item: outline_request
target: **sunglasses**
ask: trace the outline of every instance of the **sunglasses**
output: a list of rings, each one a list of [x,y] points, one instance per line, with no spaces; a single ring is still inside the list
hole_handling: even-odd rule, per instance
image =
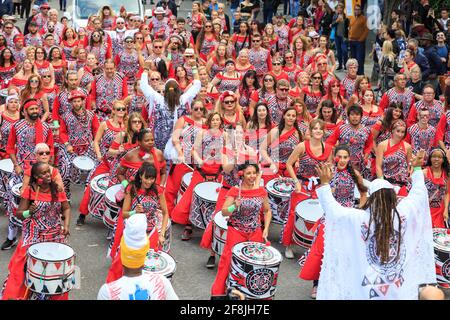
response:
[[[136,40],[143,40],[143,38],[141,37],[136,37]]]
[[[312,77],[312,79],[317,80],[321,80],[321,77]]]
[[[203,108],[193,108],[193,111],[202,111],[205,109]]]
[[[290,56],[286,56],[285,59],[292,59],[294,57]]]
[[[124,24],[124,22],[116,22],[116,24]]]
[[[114,110],[119,111],[126,111],[126,108],[117,108]]]
[[[51,75],[43,75],[40,77],[45,78],[51,78]]]
[[[128,40],[124,42],[128,43],[134,43],[134,41],[130,40]]]
[[[205,25],[205,28],[212,28],[212,25]]]
[[[261,42],[261,40],[252,40],[253,43],[257,43]]]
[[[39,81],[37,80],[30,80],[30,83],[39,83]]]
[[[155,49],[161,49],[164,47],[160,46],[154,46]]]
[[[336,88],[340,88],[340,85],[338,84],[334,84],[336,85],[332,85],[331,87]]]
[[[319,66],[324,65],[326,65],[326,63],[318,63],[317,65]]]
[[[36,52],[36,54],[44,54],[44,52]]]
[[[266,78],[265,80],[264,78],[264,82],[273,82],[274,80],[270,78]]]
[[[230,105],[236,102],[234,101],[236,100],[227,100],[223,102],[225,103],[224,104]]]
[[[38,155],[42,156],[43,155],[50,155],[50,151],[41,151],[43,152],[38,152]]]
[[[14,29],[11,27],[4,27],[4,29]]]
[[[157,92],[160,94],[164,94],[164,90],[158,90]]]
[[[142,121],[140,120],[132,120],[131,123],[136,124],[142,123]]]
[[[289,91],[289,88],[278,88],[279,90],[285,92]]]
[[[101,36],[99,35],[94,35],[91,37],[95,38],[99,38]]]
[[[272,64],[275,65],[273,66],[280,65],[282,64],[278,62],[276,62]]]
[[[151,78],[151,81],[160,81],[160,79],[158,78]]]

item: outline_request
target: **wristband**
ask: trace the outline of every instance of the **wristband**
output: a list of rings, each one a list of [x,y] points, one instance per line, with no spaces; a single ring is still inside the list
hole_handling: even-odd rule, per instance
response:
[[[230,206],[226,209],[231,213],[235,211],[234,210],[236,209],[236,207],[234,204]]]
[[[27,210],[22,213],[24,214],[22,214],[25,219],[29,218],[30,216],[30,210]]]
[[[59,128],[59,121],[58,120],[54,120],[53,123],[53,124],[55,128]]]
[[[136,213],[136,211],[134,210],[130,211],[128,213],[130,217]]]
[[[414,167],[413,169],[414,173],[416,171],[421,171],[422,169],[422,167],[418,166],[416,167]]]
[[[126,188],[129,184],[129,183],[126,179],[121,182],[121,183],[124,188]]]

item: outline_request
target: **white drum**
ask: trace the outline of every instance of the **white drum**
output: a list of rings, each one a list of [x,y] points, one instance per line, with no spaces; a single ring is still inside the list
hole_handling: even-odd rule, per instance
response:
[[[120,209],[119,205],[117,205],[116,200],[116,193],[124,187],[120,184],[116,184],[108,188],[105,193],[106,207],[107,207],[103,215],[103,221],[106,226],[110,229],[113,230],[116,222],[118,218]]]
[[[446,288],[450,288],[450,235],[448,229],[440,228],[433,228],[434,253],[435,257],[436,273],[437,283],[442,287]]]
[[[4,160],[0,160],[0,197],[4,199],[6,195],[6,193],[8,189],[8,183],[12,176],[14,171],[14,167],[13,163],[11,159],[2,159]]]
[[[176,271],[176,262],[173,257],[166,253],[161,251],[157,252],[152,249],[150,249],[147,254],[147,255],[143,269],[144,274],[145,273],[162,274],[171,281],[173,276]]]
[[[307,199],[297,204],[295,211],[296,211],[294,231],[293,234],[293,241],[298,245],[302,247],[307,248],[311,247],[314,237],[315,233],[312,229],[316,223],[323,215],[323,210],[318,200],[319,199]]]
[[[213,222],[214,222],[213,227],[213,231],[212,248],[213,252],[214,252],[220,256],[222,253],[226,242],[229,216],[228,218],[228,215],[227,217],[223,216],[222,212],[220,211],[215,214]]]
[[[194,189],[194,193],[190,210],[190,220],[194,226],[199,227],[197,228],[205,229],[212,218],[212,214],[213,214],[218,197],[218,191],[222,184],[215,182],[202,182],[197,185]]]
[[[28,248],[27,255],[27,267],[25,284],[31,291],[48,295],[59,295],[70,291],[75,286],[75,254],[72,248],[65,244],[53,242],[45,242],[32,245]]]
[[[256,242],[243,242],[235,245],[232,250],[232,255],[231,270],[228,279],[228,286],[233,287],[245,294],[248,299],[272,299],[276,292],[279,267],[282,261],[282,255],[278,250],[271,246]]]
[[[109,173],[104,173],[106,174],[101,174],[96,176],[91,180],[90,185],[90,198],[88,206],[88,210],[91,215],[95,218],[102,220],[105,210],[106,212],[107,206],[106,208],[105,194],[109,184]]]
[[[72,183],[77,184],[84,184],[86,181],[91,171],[92,170],[93,170],[95,166],[95,161],[90,158],[86,156],[79,156],[75,157],[72,163],[70,175],[70,179]]]
[[[190,184],[191,180],[192,180],[193,172],[189,172],[185,174],[182,179],[180,188],[177,199],[177,203],[179,202],[182,196],[187,189]]]
[[[268,193],[268,197],[272,213],[272,222],[283,225],[287,222],[289,214],[289,210],[290,198],[291,194],[295,189],[295,184],[291,178],[276,178],[269,181],[266,186],[266,189]]]

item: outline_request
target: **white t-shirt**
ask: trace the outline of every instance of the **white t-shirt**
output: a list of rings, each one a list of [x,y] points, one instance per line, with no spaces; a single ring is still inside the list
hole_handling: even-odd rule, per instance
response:
[[[97,299],[100,300],[179,300],[179,299],[168,279],[162,275],[158,274],[150,274],[144,273],[138,277],[130,277],[124,276],[113,282],[104,285],[100,288]]]

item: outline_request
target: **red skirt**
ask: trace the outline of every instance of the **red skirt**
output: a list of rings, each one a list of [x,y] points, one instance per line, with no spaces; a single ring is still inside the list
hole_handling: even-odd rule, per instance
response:
[[[299,274],[299,278],[306,280],[318,280],[319,278],[323,256],[324,248],[324,225],[318,222],[319,226],[318,233],[309,251],[304,265]]]
[[[187,173],[192,172],[190,168],[184,164],[177,164],[170,173],[168,177],[165,191],[165,195],[167,207],[170,216],[175,206],[175,203],[181,184],[183,176]]]

